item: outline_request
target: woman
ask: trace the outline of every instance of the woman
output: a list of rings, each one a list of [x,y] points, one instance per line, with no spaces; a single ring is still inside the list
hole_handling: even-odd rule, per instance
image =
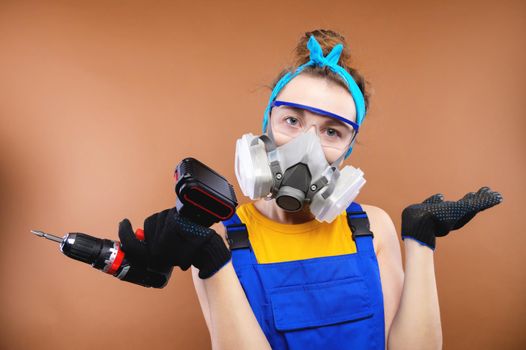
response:
[[[349,156],[365,114],[368,100],[363,77],[348,65],[349,57],[343,37],[334,31],[316,30],[305,34],[296,48],[296,64],[281,73],[275,83],[263,121],[264,136],[245,135],[237,142],[236,174],[244,193],[257,200],[239,207],[233,219],[207,228],[181,221],[172,209],[153,215],[145,221],[146,242],[162,242],[157,238],[177,236],[181,239],[148,248],[150,256],[162,257],[164,263],[180,266],[185,269],[192,265],[194,284],[214,348],[221,349],[353,348],[368,349],[441,349],[442,337],[433,258],[436,237],[463,226],[478,212],[497,204],[503,199],[486,187],[455,202],[445,202],[438,193],[422,203],[407,207],[402,216],[402,232],[404,240],[406,263],[404,274],[396,231],[388,214],[377,206],[351,204],[363,182],[360,172],[353,168],[340,169],[344,158]],[[119,234],[125,250],[133,255],[134,236],[126,219],[121,225]],[[261,180],[261,172],[273,175],[268,180]],[[227,230],[233,259],[227,249]],[[174,250],[186,250],[186,254],[174,254]],[[322,197],[323,187],[329,199]],[[356,188],[349,192],[350,184]]]

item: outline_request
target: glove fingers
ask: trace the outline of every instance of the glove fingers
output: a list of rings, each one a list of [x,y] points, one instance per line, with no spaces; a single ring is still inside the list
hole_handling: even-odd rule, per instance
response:
[[[148,255],[148,251],[146,245],[136,237],[131,224],[129,220],[126,218],[119,223],[119,230],[118,232],[122,247],[123,250],[130,259],[131,260],[139,262],[146,263]]]
[[[478,211],[480,211],[485,210],[494,206],[502,202],[503,199],[501,194],[497,192],[491,191],[486,191],[479,194],[479,195],[475,204],[476,204]]]
[[[154,214],[146,218],[144,222],[145,241],[149,247],[152,258],[157,263],[167,263],[165,253],[172,246],[170,239],[172,235],[166,234],[165,229],[166,218],[169,208],[160,212]]]
[[[438,203],[443,202],[444,196],[442,195],[444,194],[438,193],[431,196],[423,201],[422,204],[427,204]]]
[[[490,188],[486,186],[484,186],[480,188],[477,192],[477,194],[486,193],[484,192],[489,192],[490,190]]]
[[[156,236],[155,234],[156,242],[154,242],[154,246],[161,248],[163,248],[162,244],[160,243],[165,242],[166,238],[170,238],[170,236],[166,237],[164,236],[165,230],[166,219],[168,211],[167,209],[158,213],[155,223],[155,228]]]
[[[157,213],[153,214],[145,219],[144,221],[145,241],[149,244],[155,244],[159,237],[156,233],[160,231],[162,223],[164,223],[164,211]]]
[[[462,197],[459,201],[464,201],[469,200],[475,196],[475,192],[470,192],[468,193]]]
[[[483,187],[474,194],[472,196],[464,205],[468,204],[467,208],[468,210],[465,215],[460,218],[455,224],[453,228],[454,230],[458,229],[462,227],[468,222],[479,212],[485,210],[498,204],[502,201],[502,197],[500,193],[490,190],[489,187]]]
[[[492,192],[493,195],[495,199],[498,203],[497,204],[501,203],[503,200],[503,199],[502,195],[498,192]]]
[[[460,199],[460,201],[465,200],[467,200],[480,195],[488,192],[489,190],[490,192],[490,188],[486,186],[482,186],[477,192],[470,192]]]

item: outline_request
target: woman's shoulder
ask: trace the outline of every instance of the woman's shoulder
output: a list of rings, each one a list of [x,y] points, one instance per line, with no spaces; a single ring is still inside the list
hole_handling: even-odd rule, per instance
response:
[[[398,239],[396,229],[394,224],[391,218],[387,212],[381,208],[373,205],[361,204],[362,208],[367,214],[369,221],[370,225],[370,229],[374,235],[374,240],[375,252],[378,253],[382,248],[384,246],[388,244],[398,244]]]
[[[380,221],[391,220],[390,216],[389,215],[386,211],[379,207],[373,205],[365,204],[360,204],[362,208],[367,214],[368,217],[370,221],[374,220],[376,221]]]

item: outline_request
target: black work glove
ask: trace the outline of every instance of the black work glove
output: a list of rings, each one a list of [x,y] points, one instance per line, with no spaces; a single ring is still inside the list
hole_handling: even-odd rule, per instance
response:
[[[178,266],[183,270],[187,270],[192,264],[200,270],[199,277],[204,279],[210,277],[228,262],[231,257],[230,251],[225,245],[223,240],[214,230],[197,224],[178,214],[176,208],[171,208],[152,215],[144,220],[144,241],[138,240],[134,233],[130,221],[126,218],[119,223],[119,236],[123,250],[132,262],[152,267],[161,266]]]
[[[458,229],[462,227],[468,222],[479,212],[494,206],[502,202],[502,197],[500,193],[491,191],[489,187],[482,187],[476,193],[472,192],[468,193],[461,199],[457,201],[443,201],[443,194],[436,194],[428,198],[421,203],[411,205],[404,209],[402,213],[402,240],[408,237],[418,241],[434,250],[435,248],[435,237],[439,237],[447,235],[450,231]]]

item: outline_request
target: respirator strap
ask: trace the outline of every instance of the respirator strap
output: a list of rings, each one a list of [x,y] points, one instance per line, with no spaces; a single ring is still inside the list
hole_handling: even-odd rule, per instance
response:
[[[347,216],[348,224],[351,230],[353,241],[356,237],[363,236],[370,236],[374,238],[374,234],[370,230],[370,224],[366,212],[362,211],[347,211]]]
[[[272,132],[272,128],[269,128],[268,135],[263,135],[259,136],[259,140],[260,140],[264,143],[267,154],[270,169],[272,174],[273,180],[273,185],[271,191],[272,197],[276,195],[283,179],[283,172],[279,163],[276,150],[277,148]]]
[[[333,172],[330,179],[328,179],[329,186],[328,187],[322,194],[323,199],[327,199],[333,192],[340,174],[339,166],[343,161],[346,154],[346,152],[343,152],[330,166],[330,167],[333,171]]]

